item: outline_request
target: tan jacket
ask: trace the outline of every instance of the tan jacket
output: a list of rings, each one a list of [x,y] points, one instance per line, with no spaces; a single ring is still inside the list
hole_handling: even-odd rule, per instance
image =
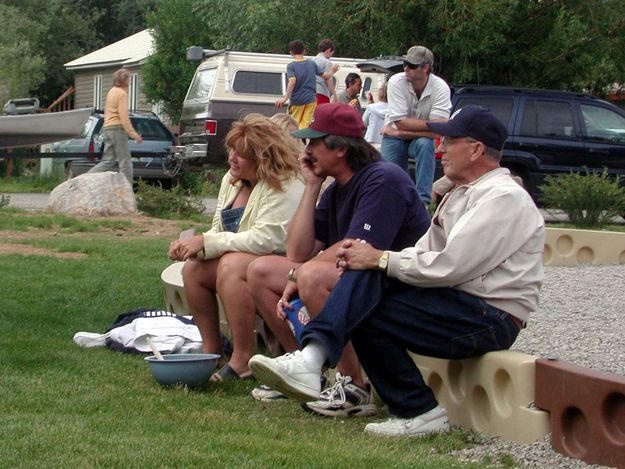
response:
[[[500,168],[489,172],[470,184],[459,186],[447,194],[434,214],[430,228],[415,246],[389,255],[388,274],[406,283],[421,287],[452,287],[481,298],[487,303],[525,321],[538,305],[538,296],[543,280],[542,256],[545,242],[544,220],[528,193],[511,178],[508,169]]]
[[[247,252],[260,255],[275,253],[282,254],[286,249],[286,236],[289,223],[298,205],[304,190],[304,184],[300,178],[292,178],[282,183],[284,191],[275,190],[264,181],[259,181],[251,193],[240,222],[239,231],[235,233],[223,231],[222,223],[220,214],[222,209],[232,203],[241,188],[241,181],[235,185],[231,185],[232,177],[228,171],[222,180],[215,213],[211,229],[203,234],[204,244],[204,259],[214,259],[230,251]]]
[[[128,108],[128,97],[127,92],[124,88],[118,87],[113,87],[108,93],[105,101],[104,118],[104,128],[112,126],[121,125],[129,136],[130,138],[135,139],[139,136],[130,122]]]

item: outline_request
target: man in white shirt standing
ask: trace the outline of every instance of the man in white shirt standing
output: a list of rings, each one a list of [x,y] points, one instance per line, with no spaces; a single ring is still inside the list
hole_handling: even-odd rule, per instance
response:
[[[426,125],[426,121],[444,121],[448,119],[451,108],[450,89],[445,81],[432,73],[434,56],[428,48],[421,46],[412,46],[404,57],[404,72],[392,76],[388,83],[388,113],[381,146],[381,153],[384,159],[397,164],[408,172],[408,157],[415,158],[415,180],[418,194],[425,203],[430,203],[435,164],[434,153],[433,133]]]

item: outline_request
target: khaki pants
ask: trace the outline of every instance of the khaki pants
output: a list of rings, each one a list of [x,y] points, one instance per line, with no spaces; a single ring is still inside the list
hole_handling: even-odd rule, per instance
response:
[[[110,171],[114,171],[118,168],[121,173],[125,176],[132,186],[133,180],[133,170],[130,153],[128,146],[128,136],[124,129],[120,126],[104,127],[104,147],[102,159],[98,164],[87,172],[92,173]]]

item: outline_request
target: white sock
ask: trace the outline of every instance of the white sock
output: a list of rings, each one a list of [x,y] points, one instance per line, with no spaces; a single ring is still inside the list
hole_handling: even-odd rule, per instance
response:
[[[328,355],[325,349],[321,343],[313,340],[308,343],[303,349],[301,353],[305,361],[310,365],[319,370],[319,373],[322,368],[328,357]]]

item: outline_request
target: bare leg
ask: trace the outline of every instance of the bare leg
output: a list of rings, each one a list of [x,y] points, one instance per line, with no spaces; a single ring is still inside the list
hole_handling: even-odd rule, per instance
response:
[[[218,259],[206,261],[188,260],[185,264],[182,271],[185,295],[192,315],[202,337],[204,353],[223,354],[222,345],[219,334],[219,322],[218,307],[216,297],[216,276]]]
[[[249,288],[256,304],[258,312],[285,350],[289,352],[299,349],[299,345],[286,322],[277,316],[276,306],[287,282],[286,277],[289,270],[300,265],[280,256],[273,255],[260,257],[250,264],[247,275]]]
[[[254,353],[255,349],[254,323],[256,308],[247,283],[247,270],[250,263],[259,257],[257,255],[240,252],[232,252],[222,255],[217,270],[217,291],[223,303],[230,326],[232,335],[234,350],[228,365],[240,376],[248,375],[250,371],[247,363]]]
[[[335,286],[339,279],[335,264],[325,261],[318,261],[312,260],[301,266],[298,270],[298,289],[303,302],[306,304],[308,311],[312,317],[316,316],[321,310],[325,303],[331,291]],[[344,375],[351,377],[355,385],[365,388],[365,382],[361,372],[360,364],[352,345],[350,341],[344,349],[341,359],[337,365],[337,370]]]

